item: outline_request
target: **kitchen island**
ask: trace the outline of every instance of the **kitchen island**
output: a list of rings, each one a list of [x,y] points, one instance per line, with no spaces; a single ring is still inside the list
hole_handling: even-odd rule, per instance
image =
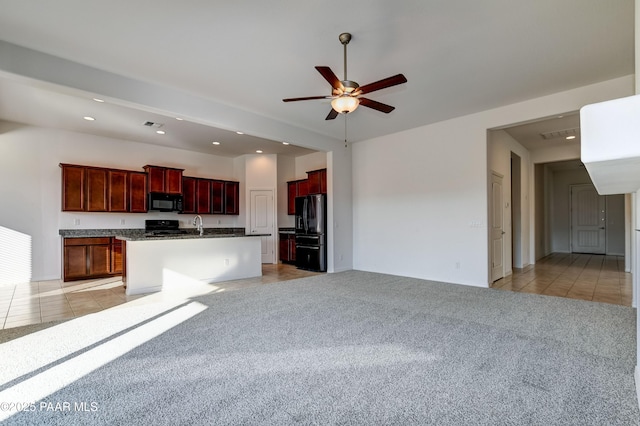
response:
[[[262,276],[261,259],[261,235],[247,235],[243,233],[207,233],[200,235],[196,234],[161,236],[124,236],[116,235],[115,238],[126,241],[124,279],[126,286],[126,294],[130,295],[156,292],[168,288],[182,287],[191,284],[200,284]]]

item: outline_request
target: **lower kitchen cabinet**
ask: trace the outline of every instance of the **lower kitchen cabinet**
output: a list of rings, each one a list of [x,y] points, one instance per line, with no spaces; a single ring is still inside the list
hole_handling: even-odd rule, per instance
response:
[[[122,274],[123,261],[122,252],[124,242],[111,237],[98,237],[96,238],[64,238],[63,243],[63,281],[69,281],[83,279],[88,279],[113,276]]]
[[[295,263],[296,257],[295,234],[287,233],[279,233],[279,246],[280,260],[284,263]]]

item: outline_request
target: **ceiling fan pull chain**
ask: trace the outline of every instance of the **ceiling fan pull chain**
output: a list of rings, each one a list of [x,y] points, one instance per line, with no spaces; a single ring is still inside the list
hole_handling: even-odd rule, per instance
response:
[[[345,148],[347,148],[347,114],[343,114],[344,116],[344,127],[345,137],[344,135]]]

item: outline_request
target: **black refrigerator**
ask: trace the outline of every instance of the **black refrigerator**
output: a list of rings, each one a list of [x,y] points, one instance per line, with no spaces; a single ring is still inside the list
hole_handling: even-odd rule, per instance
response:
[[[326,194],[317,194],[295,198],[295,230],[296,252],[296,266],[301,269],[322,272],[326,272],[327,266],[326,232],[327,228],[327,219]]]

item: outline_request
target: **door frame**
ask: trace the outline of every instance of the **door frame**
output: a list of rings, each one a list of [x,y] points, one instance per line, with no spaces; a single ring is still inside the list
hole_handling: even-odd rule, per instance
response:
[[[493,170],[492,169],[489,178],[489,201],[488,205],[489,209],[487,228],[489,239],[489,257],[488,261],[489,271],[489,281],[490,285],[494,282],[505,277],[505,253],[504,244],[505,237],[504,222],[504,211],[503,207],[504,203],[504,175]],[[502,246],[500,255],[501,257],[501,266],[502,268],[501,277],[494,279],[494,249],[493,245],[494,241],[493,232],[494,207],[493,188],[493,183],[494,177],[498,178],[501,182],[500,201],[500,205],[499,207],[502,219],[501,228],[500,226],[501,232]]]

